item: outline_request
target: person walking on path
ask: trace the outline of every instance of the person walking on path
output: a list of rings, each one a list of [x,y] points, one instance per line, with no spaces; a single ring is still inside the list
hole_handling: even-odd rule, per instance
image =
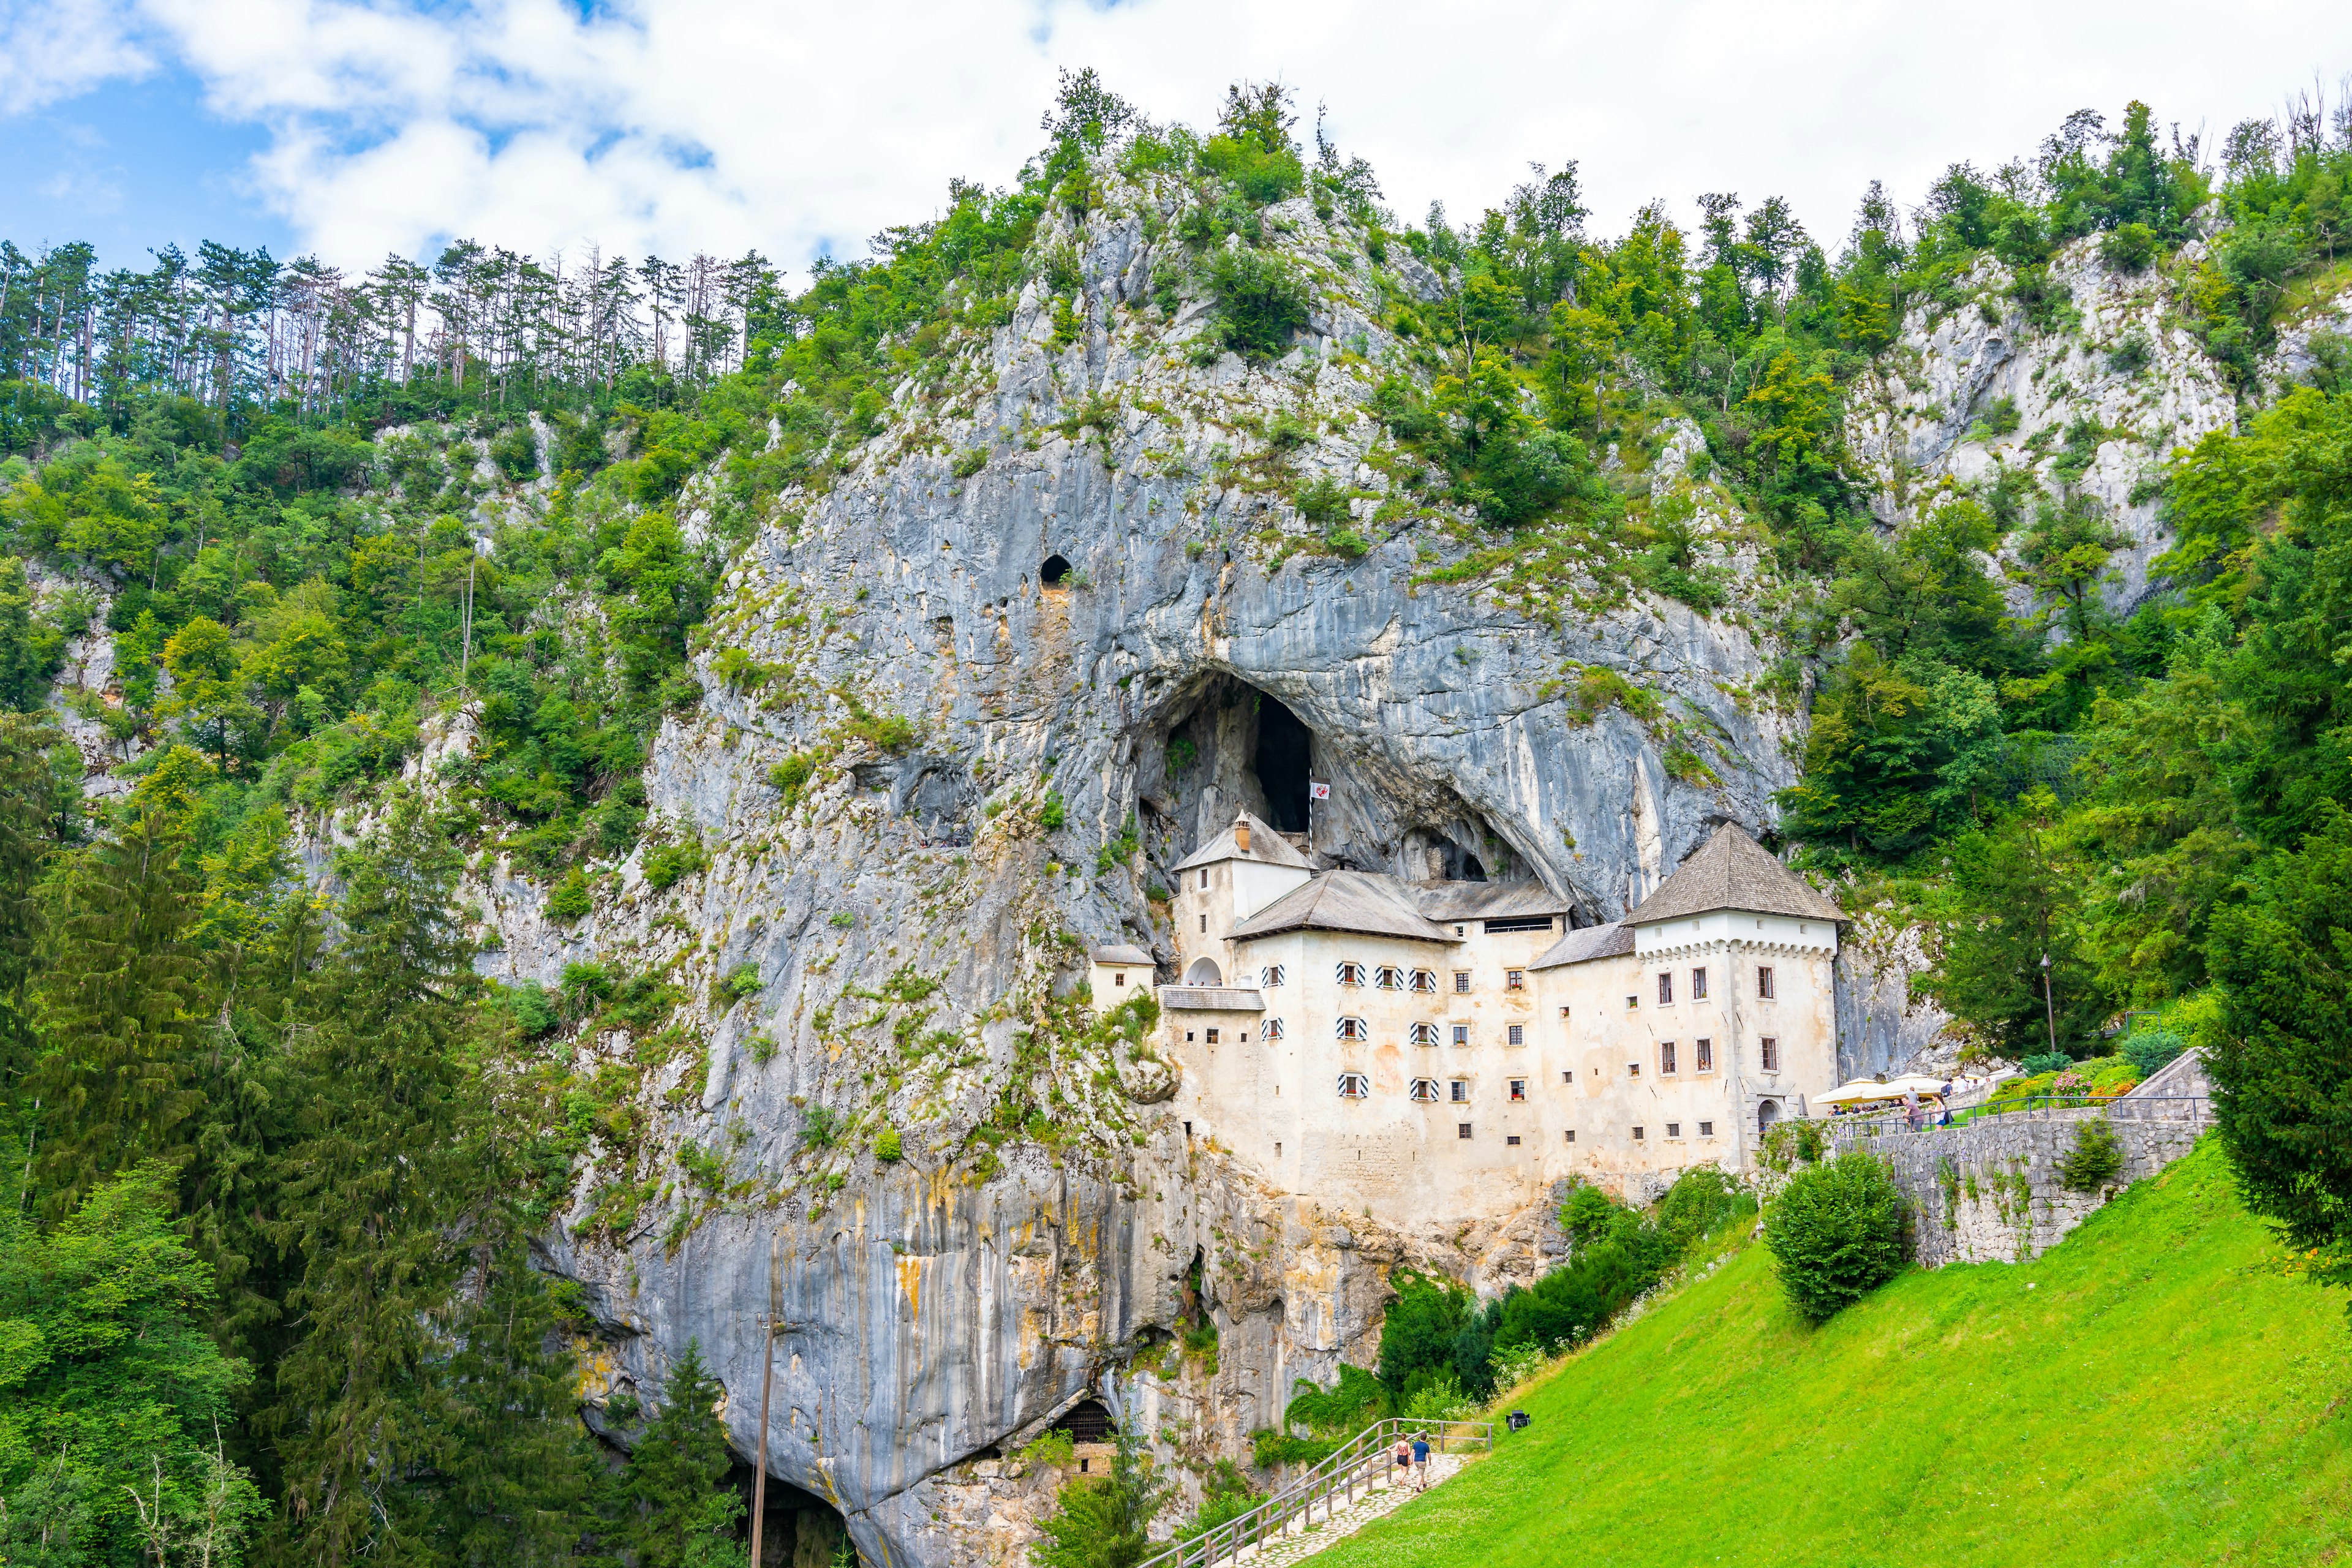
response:
[[[1412,1446],[1416,1491],[1426,1491],[1430,1447],[1427,1435],[1424,1431],[1416,1435]]]
[[[1396,1485],[1403,1485],[1410,1478],[1412,1473],[1412,1446],[1406,1437],[1400,1435],[1395,1445],[1393,1455]]]
[[[1904,1115],[1907,1130],[1914,1132],[1920,1131],[1921,1120],[1921,1107],[1916,1090],[1906,1089],[1904,1099]]]

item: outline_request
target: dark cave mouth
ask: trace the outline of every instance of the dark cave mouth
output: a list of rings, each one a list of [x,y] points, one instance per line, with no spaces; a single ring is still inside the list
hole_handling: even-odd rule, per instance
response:
[[[1260,693],[1257,734],[1251,765],[1266,802],[1270,825],[1286,833],[1305,833],[1309,826],[1312,731],[1281,702]]]

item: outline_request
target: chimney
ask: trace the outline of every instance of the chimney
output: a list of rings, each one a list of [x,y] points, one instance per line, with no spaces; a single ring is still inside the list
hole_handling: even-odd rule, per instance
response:
[[[1251,833],[1248,816],[1244,814],[1236,817],[1234,832],[1237,851],[1243,854],[1250,852]]]

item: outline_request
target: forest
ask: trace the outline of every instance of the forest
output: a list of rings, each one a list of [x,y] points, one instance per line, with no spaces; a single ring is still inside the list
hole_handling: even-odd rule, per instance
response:
[[[1045,215],[1098,206],[1106,172],[1181,191],[1180,247],[1144,309],[1213,304],[1203,353],[1273,358],[1305,322],[1307,281],[1276,244],[1266,209],[1302,196],[1443,281],[1442,304],[1389,293],[1398,355],[1372,405],[1424,506],[1471,522],[1478,547],[1451,576],[1604,566],[1644,593],[1717,611],[1738,588],[1683,515],[1632,491],[1601,456],[1685,417],[1705,434],[1702,470],[1767,531],[1769,569],[1798,588],[1783,689],[1811,691],[1809,741],[1779,832],[1800,863],[1932,932],[1928,989],[1986,1056],[2091,1056],[2126,1010],[2156,1010],[2210,1047],[2247,1188],[2321,1279],[2352,1282],[2352,1076],[2332,1035],[2351,963],[2352,786],[2352,355],[2326,345],[2308,385],[2264,385],[2260,367],[2283,320],[2343,285],[2352,114],[2308,104],[2201,148],[2133,103],[2114,124],[2087,110],[1998,171],[1955,164],[1908,214],[1874,184],[1843,237],[1810,236],[1783,201],[1703,193],[1688,231],[1655,203],[1615,237],[1589,233],[1573,163],[1545,168],[1473,224],[1387,211],[1373,172],[1298,122],[1283,89],[1237,86],[1213,131],[1153,123],[1085,72],[1066,79],[1042,151],[1003,189],[958,182],[939,218],[877,235],[869,258],[818,264],[797,292],[763,259],[541,261],[470,242],[359,276],[220,245],[104,272],[88,246],[0,249],[0,1558],[41,1563],[728,1563],[741,1507],[699,1365],[592,1435],[576,1408],[582,1306],[530,1261],[588,1136],[644,1137],[632,1084],[576,1072],[550,1041],[591,1018],[660,1049],[686,997],[584,964],[551,991],[480,980],[460,869],[499,854],[546,883],[559,919],[642,841],[672,880],[702,851],[647,814],[640,774],[662,717],[701,700],[689,660],[733,552],[844,473],[907,383],[920,391],[1010,317],[1023,288],[1076,289],[1031,243]],[[2031,321],[2064,321],[2053,258],[2087,243],[2110,268],[2163,273],[2181,320],[2239,390],[2242,420],[2153,465],[2175,539],[2156,595],[2119,617],[2098,593],[2120,538],[2073,483],[2095,429],[1892,531],[1871,518],[1843,445],[1847,396],[1916,304],[1948,299],[1988,256]],[[1576,1278],[1479,1310],[1436,1281],[1406,1292],[1427,1353],[1379,1374],[1394,1402],[1605,1317],[1671,1255],[1656,1222],[1591,1213],[1594,1257]],[[467,706],[479,735],[428,805],[400,782],[434,717]],[[1366,549],[1339,497],[1305,486],[1294,500],[1336,555]],[[356,805],[369,831],[322,858],[304,828]],[[106,659],[102,679],[56,697],[68,658]],[[100,738],[113,766],[90,778],[66,726]],[[719,656],[719,678],[761,686],[789,674]]]

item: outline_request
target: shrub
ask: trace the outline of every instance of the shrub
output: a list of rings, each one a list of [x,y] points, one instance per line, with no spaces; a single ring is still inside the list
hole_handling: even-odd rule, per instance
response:
[[[875,1144],[875,1152],[878,1160],[887,1163],[895,1163],[903,1157],[903,1144],[900,1133],[894,1128],[885,1127],[877,1137]]]
[[[1368,552],[1370,544],[1364,536],[1352,529],[1341,528],[1326,532],[1321,541],[1323,549],[1333,556],[1350,561],[1360,559]]]
[[[820,1149],[831,1146],[837,1139],[839,1130],[838,1116],[829,1108],[815,1104],[805,1109],[803,1119],[802,1135],[803,1145]]]
[[[2062,1052],[2041,1052],[2028,1055],[2021,1060],[2021,1068],[2030,1076],[2040,1076],[2064,1071],[2073,1066],[2073,1058]]]
[[[2069,1191],[2086,1194],[2097,1191],[2115,1178],[2124,1167],[2124,1154],[2118,1139],[2104,1119],[2080,1123],[2072,1150],[2057,1163],[2061,1184]]]
[[[2145,336],[2135,333],[2121,340],[2106,355],[2105,363],[2110,374],[2129,377],[2138,375],[2150,363],[2152,353],[2148,340]]]
[[[1278,259],[1243,247],[1218,251],[1207,266],[1206,279],[1215,302],[1215,339],[1218,344],[1259,363],[1278,357],[1289,348],[1293,335],[1307,323],[1307,297],[1304,286]]]
[[[1305,171],[1297,154],[1286,148],[1268,148],[1256,137],[1219,134],[1211,138],[1202,150],[1200,163],[1212,173],[1232,183],[1246,199],[1259,205],[1273,205],[1298,193],[1305,184]]]
[[[767,777],[769,784],[779,792],[787,806],[796,803],[816,771],[819,758],[814,752],[795,752],[769,767]]]
[[[2150,1029],[2135,1034],[2124,1045],[2120,1053],[2138,1072],[2142,1079],[2149,1078],[2180,1056],[2186,1048],[2187,1042],[2178,1034],[2168,1029]]]
[[[539,478],[539,444],[531,426],[526,422],[513,426],[489,443],[488,454],[493,463],[514,483],[528,483]]]
[[[1056,791],[1048,790],[1039,813],[1040,826],[1047,831],[1057,831],[1063,827],[1066,820],[1066,811],[1065,804]]]
[[[1294,503],[1304,521],[1324,527],[1343,521],[1349,516],[1350,493],[1348,488],[1328,478],[1322,478],[1298,487],[1293,493]]]
[[[1190,1542],[1247,1512],[1262,1500],[1231,1459],[1218,1459],[1203,1481],[1203,1500],[1191,1521],[1177,1531],[1174,1540]]]
[[[537,981],[526,981],[505,991],[502,998],[519,1033],[528,1037],[542,1035],[554,1027],[559,1021],[559,1015],[543,987]]]
[[[587,879],[579,868],[573,867],[549,894],[544,908],[547,918],[563,924],[572,924],[587,915],[593,905]]]
[[[2155,230],[2143,223],[2126,223],[2105,236],[2100,243],[2099,253],[2102,263],[2112,270],[2136,273],[2145,268],[2156,256],[2158,243]]]
[[[982,446],[966,449],[958,456],[951,466],[952,474],[958,480],[968,479],[985,467],[989,459],[989,450]]]
[[[779,1049],[779,1044],[772,1033],[763,1030],[751,1036],[747,1044],[749,1053],[755,1064],[763,1065],[773,1058]]]
[[[1764,1233],[1784,1291],[1799,1314],[1816,1323],[1825,1321],[1900,1271],[1903,1262],[1903,1201],[1885,1163],[1858,1150],[1797,1173],[1767,1212]]]
[[[1314,1436],[1326,1438],[1349,1436],[1391,1413],[1390,1393],[1372,1372],[1342,1363],[1339,1369],[1339,1380],[1328,1390],[1302,1378],[1295,1384],[1295,1395],[1282,1413],[1285,1427],[1303,1426]]]
[[[709,858],[698,840],[689,839],[682,843],[660,846],[647,850],[643,858],[642,867],[646,882],[656,890],[666,889],[709,865]]]
[[[1767,1168],[1781,1173],[1798,1163],[1813,1164],[1820,1160],[1826,1148],[1826,1135],[1821,1124],[1811,1120],[1778,1121],[1765,1132],[1759,1158]]]
[[[750,961],[740,964],[719,980],[714,988],[715,996],[722,1005],[730,1005],[746,997],[757,994],[761,988],[758,966]]]
[[[1713,1233],[1748,1203],[1736,1179],[1712,1164],[1690,1168],[1678,1178],[1659,1206],[1656,1224],[1682,1249]]]

